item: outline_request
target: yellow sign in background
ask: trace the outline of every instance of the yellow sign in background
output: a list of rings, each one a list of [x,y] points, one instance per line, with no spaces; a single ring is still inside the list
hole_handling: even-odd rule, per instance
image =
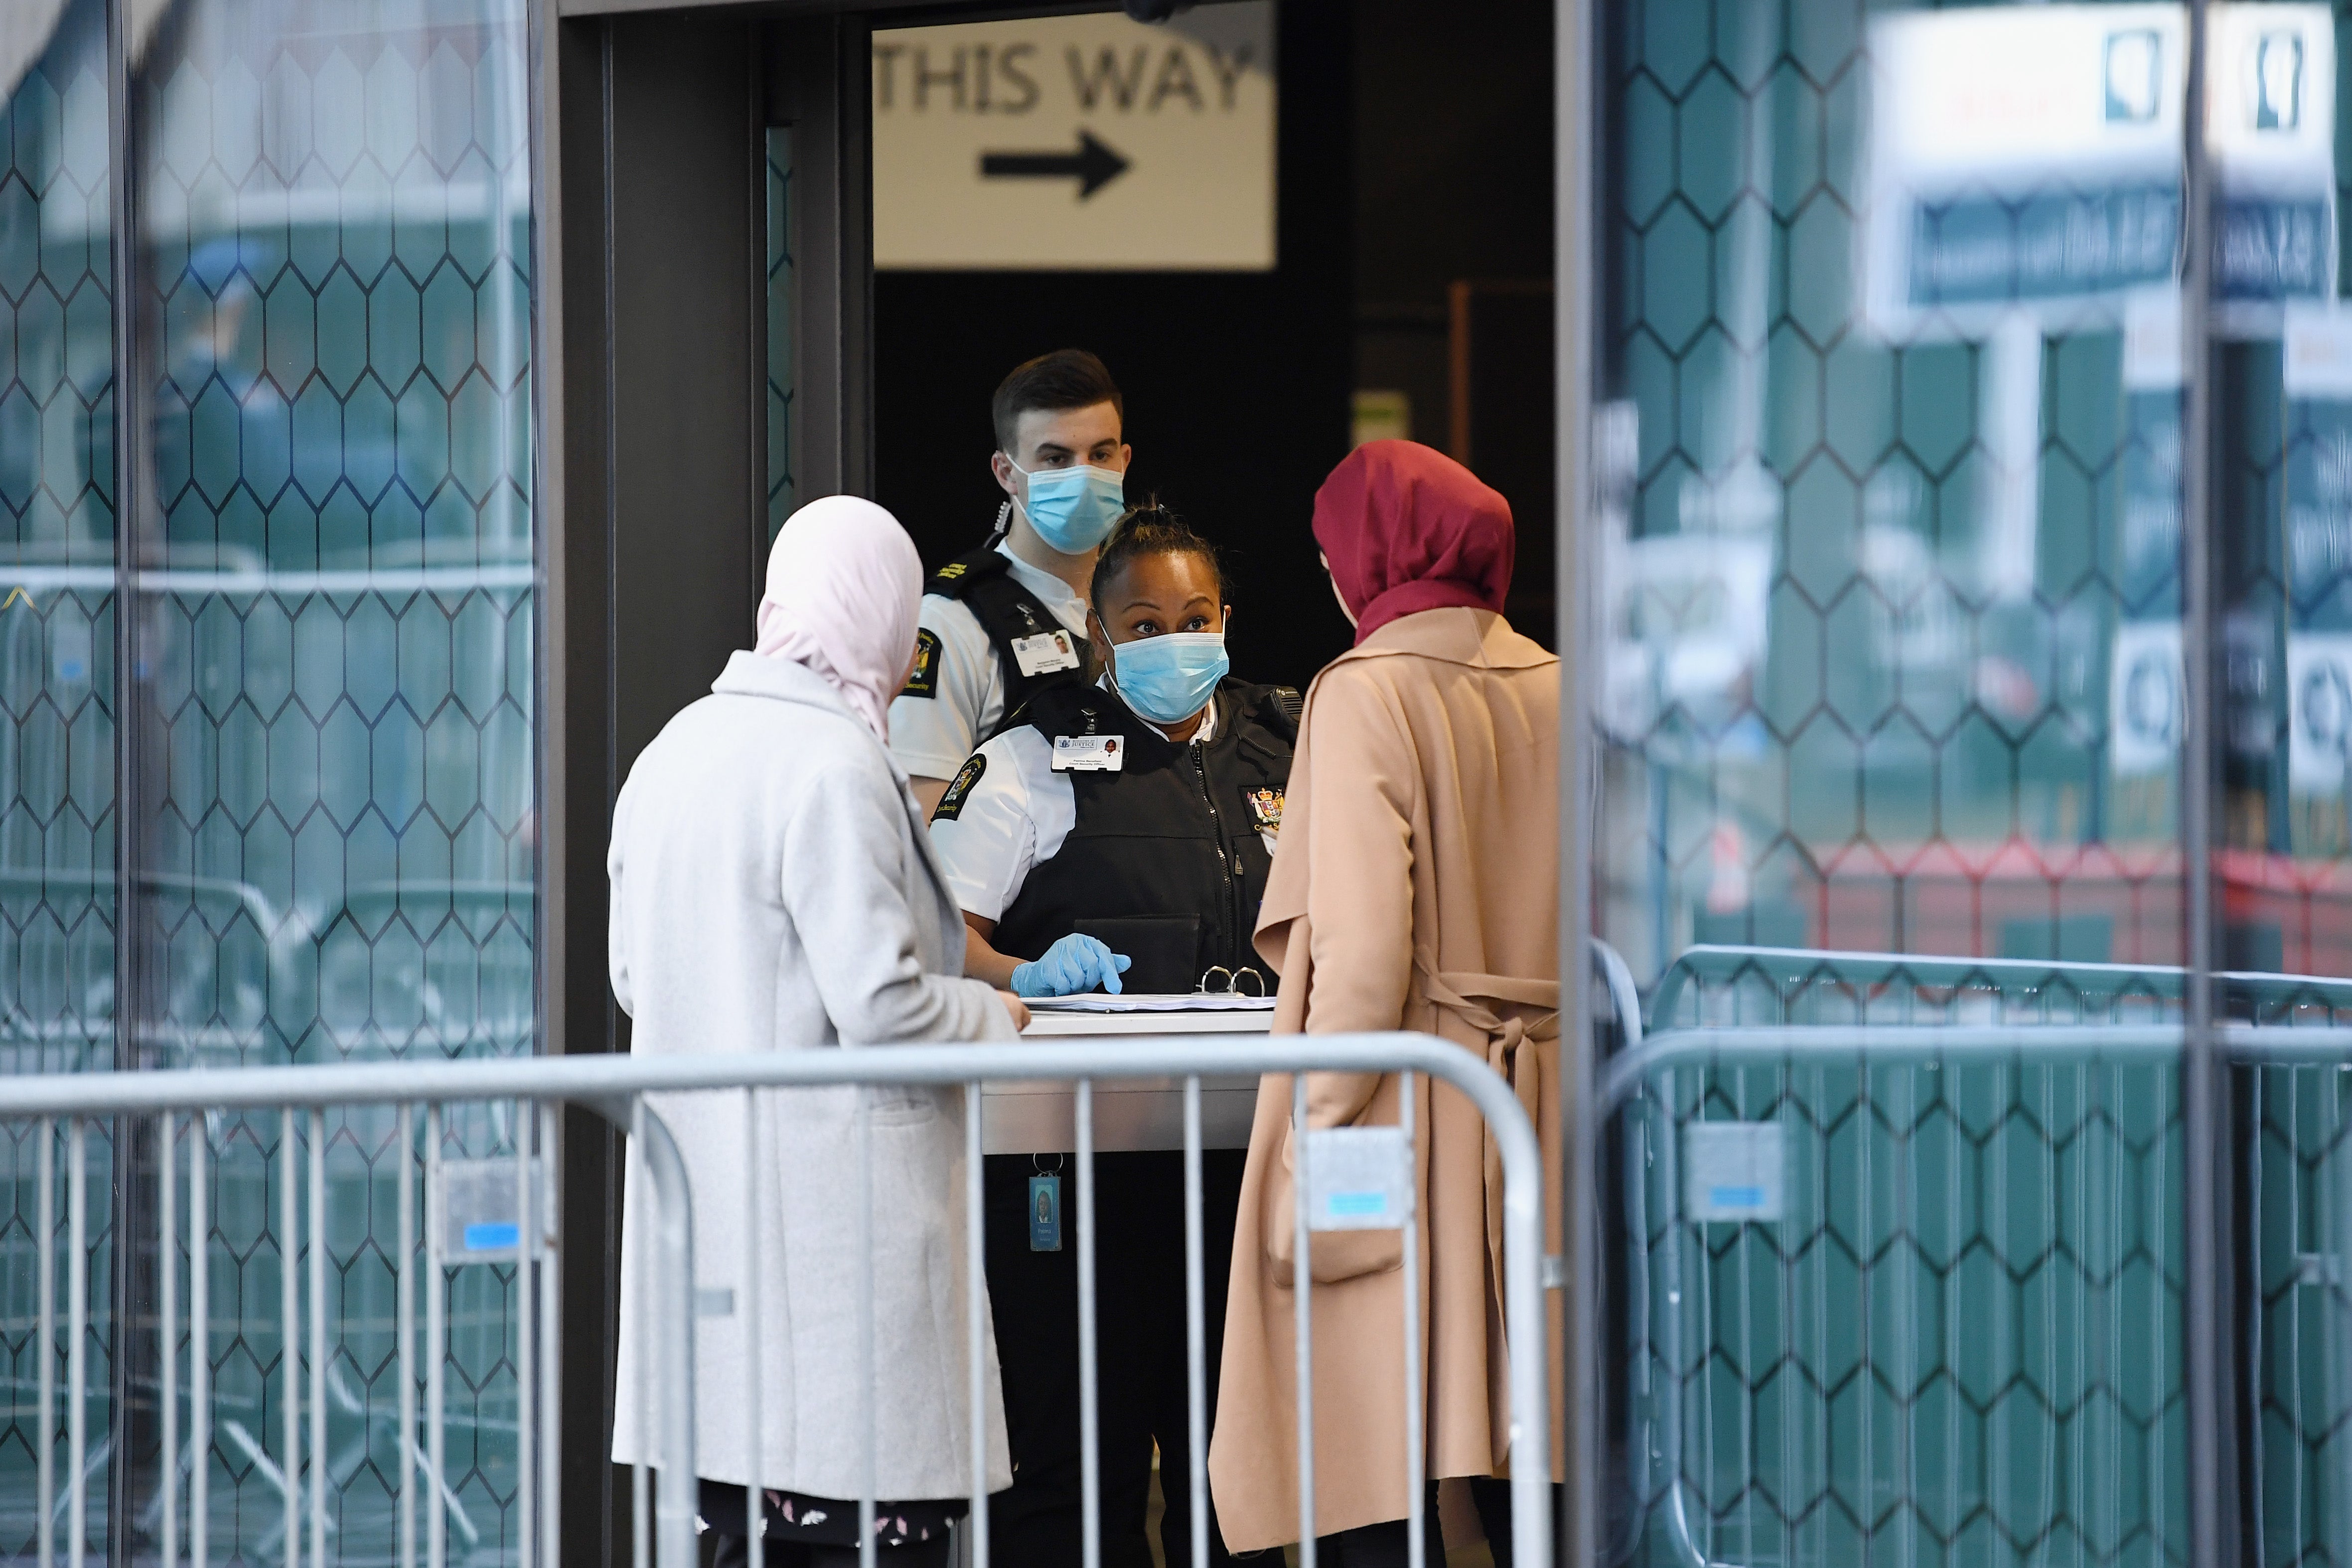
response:
[[[1200,6],[1162,26],[1145,26],[1117,13],[878,31],[873,40],[874,242],[877,267],[913,269],[1268,269],[1276,263],[1275,27],[1273,0]]]

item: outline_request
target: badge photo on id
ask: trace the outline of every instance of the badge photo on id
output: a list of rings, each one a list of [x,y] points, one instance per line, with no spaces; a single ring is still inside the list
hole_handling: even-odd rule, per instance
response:
[[[1013,639],[1011,644],[1019,671],[1025,677],[1078,669],[1081,664],[1072,635],[1066,630],[1055,630]]]
[[[1058,1251],[1062,1249],[1061,1176],[1057,1173],[1032,1175],[1028,1183],[1029,1198],[1028,1210],[1030,1248],[1032,1251]]]
[[[1082,771],[1123,771],[1124,754],[1120,737],[1115,735],[1106,736],[1087,735],[1084,736],[1056,736],[1053,741],[1052,770],[1055,772]]]

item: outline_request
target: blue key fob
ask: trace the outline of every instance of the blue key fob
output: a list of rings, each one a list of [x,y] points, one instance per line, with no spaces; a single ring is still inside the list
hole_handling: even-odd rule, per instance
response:
[[[1062,1249],[1062,1205],[1061,1176],[1057,1174],[1031,1176],[1028,1184],[1028,1222],[1030,1249],[1034,1251],[1057,1251]]]

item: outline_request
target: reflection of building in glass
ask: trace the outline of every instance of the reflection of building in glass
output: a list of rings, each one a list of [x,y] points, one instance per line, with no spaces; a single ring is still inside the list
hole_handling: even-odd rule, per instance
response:
[[[1629,259],[1613,353],[1626,429],[1621,531],[1603,569],[1611,633],[1601,709],[1618,746],[1611,820],[1647,828],[1606,845],[1637,974],[1696,939],[2029,956],[2066,948],[2074,956],[2176,962],[2180,953],[2179,352],[2177,346],[2182,11],[2141,5],[1979,10],[1882,16],[1850,56],[1811,44],[1783,57],[1738,29],[1684,61],[1651,34],[1622,89],[1627,166],[1616,223]],[[2216,150],[2224,172],[2225,329],[2276,355],[2284,298],[2323,291],[2334,278],[2333,30],[2318,7],[2275,6],[2217,20]],[[1762,128],[1711,160],[1689,142],[1711,110],[1716,70],[1759,82],[1773,127],[1819,109],[1822,81],[1852,68],[1874,72],[1874,119],[1815,153]],[[2284,858],[2251,875],[2242,904],[2294,967],[2352,961],[2352,924],[2294,894]],[[2239,616],[2231,664],[2243,691],[2283,692],[2285,653]],[[2292,542],[2316,559],[2337,519],[2289,495]]]
[[[2300,122],[2304,54],[2302,37],[2298,32],[2263,32],[2254,44],[2256,88],[2252,97],[2252,128],[2258,131],[2294,130]]]
[[[2340,308],[2335,14],[2314,5],[2210,6],[2208,135],[2217,166],[2211,361],[2181,351],[2187,7],[2133,4],[1874,11],[1858,32],[1822,27],[1830,8],[1713,14],[1704,32],[1664,0],[1612,9],[1597,290],[1601,653],[1595,923],[1643,993],[1643,1072],[1616,1124],[1626,1269],[1622,1462],[1613,1547],[1630,1563],[2190,1554],[2181,1491],[2188,1289],[2175,1260],[2186,1218],[2182,1071],[2169,1054],[2127,1068],[2095,1046],[2037,1038],[2040,1024],[2179,1024],[2191,912],[2182,824],[2188,768],[2210,766],[2220,795],[2211,909],[2227,1018],[2336,1024],[2342,989],[2278,977],[2352,975],[2352,332]],[[2216,1332],[2244,1409],[2229,1530],[2270,1560],[2347,1554],[2342,1460],[2352,1327],[2338,1279],[2344,1141],[2334,1045],[2299,1065],[2231,1066],[2218,1140],[2239,1314]],[[1790,1221],[1735,1225],[1698,1192],[1691,1133],[1769,1128],[1811,1201]],[[2210,512],[2184,507],[2184,382],[2202,390],[2219,423]],[[2184,517],[2214,545],[2212,635],[2184,647]],[[2217,677],[2220,721],[2191,757],[2186,677],[2201,665]],[[1959,1025],[1999,1055],[1969,1056],[1895,1028]]]
[[[360,11],[328,0],[202,0],[141,9],[132,87],[139,386],[113,387],[104,4],[76,0],[9,91],[11,162],[0,166],[0,309],[16,349],[0,405],[0,1039],[13,1066],[114,1063],[120,1034],[142,1065],[522,1052],[535,1048],[537,627],[530,404],[530,225],[523,8],[506,0],[404,0]],[[215,1446],[209,1459],[215,1560],[279,1552],[277,1118],[212,1121]],[[341,1560],[391,1559],[391,1482],[402,1467],[392,1364],[390,1112],[334,1118],[328,1224],[341,1309],[328,1394]],[[476,1264],[450,1276],[451,1518],[451,1543],[471,1561],[501,1553],[515,1459],[509,1270]],[[118,664],[117,419],[140,419],[130,667]],[[91,1542],[123,1555],[152,1546],[108,1542],[105,1416],[98,1416]],[[512,1131],[494,1117],[452,1124],[449,1148],[491,1150]],[[134,727],[131,773],[116,776],[117,715]],[[125,1344],[133,1387],[148,1387],[153,1349]],[[29,1518],[0,1519],[0,1552],[31,1541]],[[118,872],[119,814],[129,814],[134,863]],[[28,1140],[13,1152],[15,1180],[30,1182]],[[31,1243],[11,1231],[10,1278]]]

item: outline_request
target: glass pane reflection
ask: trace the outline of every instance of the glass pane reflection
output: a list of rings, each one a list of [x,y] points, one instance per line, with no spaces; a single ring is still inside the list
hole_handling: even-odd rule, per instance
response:
[[[116,855],[114,347],[104,4],[76,0],[0,24],[0,1072],[100,1069],[114,1065]],[[38,1134],[17,1123],[0,1129],[0,1277],[9,1287],[0,1352],[9,1412],[0,1429],[0,1556],[31,1561],[37,1534],[34,1468],[42,1349],[31,1329],[40,1247],[48,1240],[62,1299],[69,1270],[81,1270],[93,1314],[84,1343],[89,1443],[102,1455],[117,1435],[111,1388],[115,1231],[106,1193],[114,1151],[103,1127],[86,1135],[84,1172],[94,1192],[88,1253],[71,1257],[62,1233],[68,1145],[56,1139],[57,1197],[47,1217],[37,1204]],[[110,1545],[103,1465],[81,1521],[94,1552]],[[47,1357],[59,1387],[68,1365],[62,1326]],[[62,1452],[66,1427],[60,1405],[51,1431]],[[62,1505],[52,1519],[61,1550],[68,1524]]]
[[[499,0],[179,5],[146,44],[136,87],[142,327],[153,331],[152,513],[142,531],[141,810],[150,867],[141,932],[149,957],[142,1038],[172,1058],[244,1061],[528,1051],[532,1013],[534,632],[529,413],[529,196],[520,4]]]
[[[140,350],[149,441],[133,542],[140,568],[126,707],[138,726],[130,797],[139,855],[137,1040],[147,1063],[214,1065],[528,1052],[535,1047],[537,630],[531,471],[526,9],[521,0],[179,0],[131,47]],[[288,1151],[275,1114],[211,1118],[213,1188],[207,1214],[214,1409],[209,1521],[215,1560],[281,1561],[288,1368],[308,1375],[306,1342],[289,1344],[278,1308],[280,1274],[323,1244],[329,1270],[326,1466],[337,1561],[393,1561],[403,1454],[395,1340],[394,1183],[414,1172],[386,1110],[329,1115],[325,1212],[303,1212],[299,1247],[279,1227]],[[467,1562],[499,1562],[514,1552],[517,1421],[512,1266],[472,1264],[429,1281],[418,1259],[418,1290],[442,1292],[449,1318],[446,1473],[413,1472],[412,1499],[445,1498],[450,1551]],[[509,1115],[453,1113],[445,1154],[510,1151]],[[140,1448],[131,1490],[142,1529],[155,1529],[153,1451]]]
[[[10,35],[24,57],[0,57],[0,1056],[7,1071],[110,1065],[113,1052],[115,858],[114,350],[104,4],[79,0],[60,9],[47,37]]]

